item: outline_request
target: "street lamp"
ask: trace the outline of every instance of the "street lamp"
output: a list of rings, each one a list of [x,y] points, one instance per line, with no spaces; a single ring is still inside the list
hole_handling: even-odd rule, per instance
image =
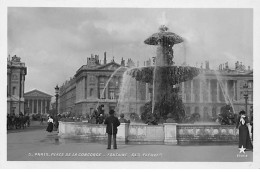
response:
[[[245,109],[247,115],[247,110],[248,96],[248,85],[246,81],[243,87],[244,89],[244,93],[245,105]]]
[[[59,93],[59,89],[58,85],[56,85],[55,90],[56,104],[56,118],[58,114],[58,101]]]

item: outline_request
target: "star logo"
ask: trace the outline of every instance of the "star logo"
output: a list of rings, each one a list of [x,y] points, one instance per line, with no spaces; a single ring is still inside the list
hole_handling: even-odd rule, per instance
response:
[[[246,148],[243,147],[243,144],[241,148],[239,148],[239,150],[240,152],[238,153],[245,153]]]

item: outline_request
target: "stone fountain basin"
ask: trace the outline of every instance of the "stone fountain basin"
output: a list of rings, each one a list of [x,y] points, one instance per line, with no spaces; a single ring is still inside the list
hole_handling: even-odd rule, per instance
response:
[[[160,76],[164,76],[167,78],[165,78],[169,84],[174,85],[190,80],[191,80],[195,77],[200,74],[200,69],[195,67],[185,66],[156,66],[156,72],[161,73],[163,74]],[[153,78],[154,74],[153,74],[155,70],[155,66],[152,66],[148,67],[134,68],[128,71],[127,74],[131,76],[137,80],[138,81],[139,81],[152,84],[153,82]]]
[[[194,124],[188,124],[166,123],[159,125],[135,124],[122,123],[118,128],[117,138],[117,142],[125,144],[129,142],[134,143],[144,144],[148,142],[152,144],[154,143],[171,144],[175,145],[176,144],[235,144],[238,142],[239,133],[235,126],[229,125],[220,125],[202,124],[198,125]],[[59,137],[63,139],[78,139],[88,141],[106,141],[107,137],[106,132],[106,125],[100,124],[92,124],[81,122],[65,122],[59,121]]]

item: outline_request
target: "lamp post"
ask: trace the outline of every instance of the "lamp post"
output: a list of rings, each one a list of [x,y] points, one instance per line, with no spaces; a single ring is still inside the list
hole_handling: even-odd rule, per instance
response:
[[[55,114],[57,118],[58,112],[58,101],[59,93],[59,89],[58,85],[56,85],[55,90],[56,104],[56,113]]]
[[[245,109],[247,115],[247,111],[248,97],[248,85],[246,81],[243,87],[244,89],[244,93],[245,105]]]

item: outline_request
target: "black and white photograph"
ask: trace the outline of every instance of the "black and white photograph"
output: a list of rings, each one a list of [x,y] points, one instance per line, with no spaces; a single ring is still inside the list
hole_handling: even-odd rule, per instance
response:
[[[107,168],[99,163],[126,163],[125,167],[137,165],[142,167],[141,163],[149,163],[143,167],[150,168],[159,163],[169,168],[240,168],[259,168],[258,160],[259,156],[259,116],[256,112],[259,107],[256,80],[258,67],[257,60],[259,53],[259,42],[256,38],[259,34],[259,12],[256,1],[241,1],[219,4],[215,1],[191,5],[187,3],[176,4],[166,0],[147,5],[143,2],[131,1],[112,3],[87,1],[80,3],[60,1],[45,3],[39,0],[39,4],[29,1],[22,3],[5,2],[2,13],[6,16],[4,31],[0,34],[6,39],[1,40],[1,111],[1,131],[4,137],[1,159],[5,162],[2,168],[31,168],[26,165],[30,162],[46,162],[53,166],[52,162],[61,161],[56,167],[65,168],[76,168],[69,165],[77,162],[81,168]],[[35,168],[43,168],[43,163],[35,166]],[[19,167],[13,164],[20,163]],[[210,165],[215,163],[220,165]]]

